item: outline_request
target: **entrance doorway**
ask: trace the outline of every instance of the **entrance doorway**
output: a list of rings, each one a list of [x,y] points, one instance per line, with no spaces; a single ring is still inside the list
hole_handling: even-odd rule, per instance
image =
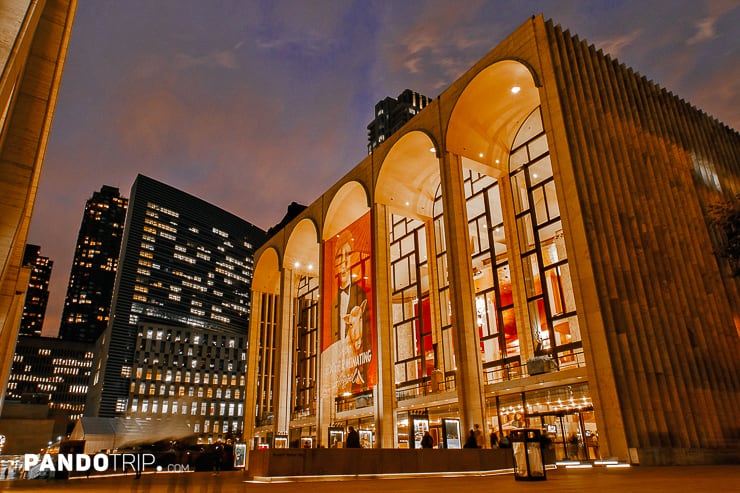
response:
[[[539,427],[543,430],[543,434],[550,441],[557,460],[591,460],[599,458],[598,443],[598,434],[592,407],[571,410],[567,409],[552,412],[534,413],[526,416],[530,427]]]

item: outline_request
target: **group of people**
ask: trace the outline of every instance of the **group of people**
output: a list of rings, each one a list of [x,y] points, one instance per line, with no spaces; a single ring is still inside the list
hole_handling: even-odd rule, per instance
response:
[[[483,448],[485,443],[484,437],[479,424],[475,424],[473,429],[470,429],[468,436],[462,448]]]
[[[473,429],[470,430],[463,448],[485,448],[485,439],[479,424],[475,424]],[[349,426],[344,448],[361,448],[359,433],[353,426]],[[490,444],[490,448],[506,448],[509,443],[506,435],[500,442],[496,432],[492,431],[489,436]],[[429,431],[425,431],[420,443],[422,448],[433,448],[434,444],[434,440]]]
[[[485,448],[485,439],[479,424],[475,424],[473,429],[471,429],[464,445],[463,448]],[[510,442],[508,436],[504,436],[500,441],[496,431],[492,431],[489,436],[489,444],[491,449],[500,448],[506,448],[510,446]]]

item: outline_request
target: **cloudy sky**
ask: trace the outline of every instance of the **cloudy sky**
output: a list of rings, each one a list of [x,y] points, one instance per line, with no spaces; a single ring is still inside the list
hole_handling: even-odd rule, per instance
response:
[[[735,0],[593,0],[589,1],[413,0],[80,0],[34,214],[29,240],[55,262],[45,335],[56,334],[84,203],[102,184],[118,187],[127,198],[136,174],[142,173],[211,202],[265,229],[280,221],[290,201],[309,204],[366,156],[367,129],[376,101],[410,88],[433,98],[533,14],[541,13],[737,130],[740,126],[740,29],[740,4]]]

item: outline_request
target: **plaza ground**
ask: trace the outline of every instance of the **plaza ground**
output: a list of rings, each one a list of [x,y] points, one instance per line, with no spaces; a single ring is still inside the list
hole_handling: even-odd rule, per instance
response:
[[[740,492],[740,465],[721,466],[651,467],[638,466],[625,469],[565,469],[549,470],[545,481],[524,482],[514,480],[511,473],[495,475],[488,474],[413,476],[373,478],[345,478],[330,480],[315,478],[298,481],[285,480],[268,482],[248,481],[244,472],[225,472],[215,475],[210,473],[160,474],[145,474],[138,481],[131,476],[60,481],[0,481],[0,491],[30,492],[57,491],[71,493],[77,492],[184,493],[230,493],[234,492],[283,493],[299,491],[303,493],[344,493],[350,490],[354,493],[405,492],[426,493],[440,491],[447,493],[494,492],[554,492],[573,491],[607,493],[614,492],[643,492],[690,493],[711,492],[715,493]]]

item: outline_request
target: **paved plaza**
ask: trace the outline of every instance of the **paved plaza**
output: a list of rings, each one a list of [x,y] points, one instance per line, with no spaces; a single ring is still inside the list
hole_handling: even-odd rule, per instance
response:
[[[441,475],[422,477],[347,478],[335,479],[261,482],[247,481],[243,472],[225,472],[218,475],[207,473],[163,474],[146,474],[138,481],[131,476],[60,481],[1,481],[0,486],[1,491],[30,492],[57,491],[69,493],[82,492],[171,493],[230,493],[234,492],[279,493],[297,492],[308,493],[344,493],[415,492],[423,493],[440,492],[448,493],[497,492],[557,492],[570,491],[603,493],[616,492],[717,493],[740,492],[740,466],[655,467],[634,467],[627,469],[565,469],[549,470],[545,481],[527,482],[515,481],[511,473],[498,475]]]

